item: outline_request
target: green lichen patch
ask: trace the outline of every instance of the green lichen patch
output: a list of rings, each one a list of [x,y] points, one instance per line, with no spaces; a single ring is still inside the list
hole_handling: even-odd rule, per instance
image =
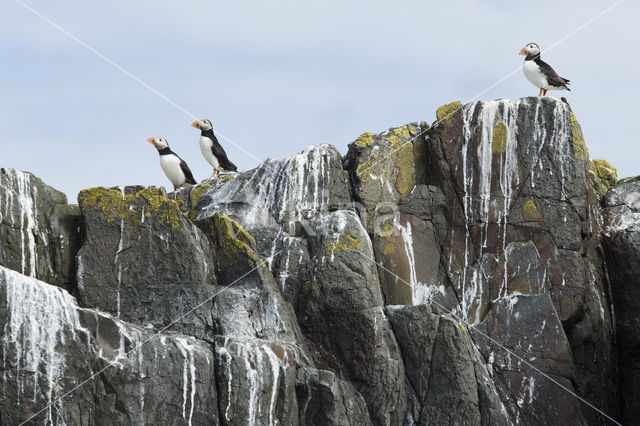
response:
[[[180,226],[181,211],[179,201],[168,199],[165,194],[160,188],[152,187],[142,189],[133,194],[124,194],[118,189],[99,187],[81,190],[78,196],[79,204],[84,208],[96,207],[100,210],[102,218],[109,222],[116,220],[123,220],[136,224],[140,223],[141,211],[140,207],[144,208],[146,217],[157,215],[160,219],[161,224],[169,224],[173,229]]]
[[[351,235],[346,235],[346,241],[339,239],[330,242],[325,253],[330,256],[338,252],[343,251],[354,249],[360,247],[362,244],[361,240]]]
[[[218,245],[222,253],[231,264],[239,262],[246,258],[250,266],[255,266],[259,264],[264,265],[264,263],[255,250],[256,244],[254,237],[249,234],[240,224],[230,217],[224,214],[216,213],[213,217],[213,221],[216,231]]]
[[[539,210],[536,205],[534,201],[530,199],[525,202],[522,208],[523,216],[525,221],[534,222],[540,221],[543,219]]]
[[[493,153],[503,153],[506,151],[508,135],[508,128],[504,122],[498,122],[493,129],[492,148]]]
[[[393,129],[393,133],[397,136],[403,138],[409,138],[413,137],[413,130],[409,125],[405,125],[398,128]]]
[[[603,196],[608,192],[611,187],[615,186],[618,182],[618,176],[617,171],[608,161],[600,159],[595,159],[590,161],[587,167],[589,174],[592,187],[599,198]]]
[[[393,243],[387,242],[383,250],[383,255],[385,256],[389,256],[395,253],[395,247]]]
[[[373,154],[369,155],[369,159],[359,164],[356,169],[356,173],[361,182],[367,182],[370,177],[371,171],[374,166],[378,161],[378,154]]]
[[[405,125],[400,127],[392,129],[390,133],[386,137],[386,141],[390,142],[393,148],[398,149],[410,144],[414,135],[413,128],[408,125]]]
[[[584,160],[588,160],[588,152],[583,134],[582,133],[581,128],[572,110],[570,113],[571,136],[574,153],[575,158]]]
[[[391,129],[381,142],[387,142],[391,145],[386,145],[387,153],[380,154],[376,153],[371,154],[367,160],[360,163],[356,169],[356,174],[362,183],[368,182],[373,171],[377,171],[379,176],[384,180],[392,180],[395,176],[395,186],[397,191],[405,197],[415,185],[415,158],[413,148],[413,138],[420,129],[410,125],[405,125],[397,128]],[[369,133],[364,133],[355,143],[359,146],[369,146],[369,137],[374,137]],[[391,159],[391,163],[386,161]],[[361,143],[357,141],[361,139]]]
[[[101,216],[108,222],[112,222],[115,220],[130,220],[139,217],[139,213],[133,211],[129,209],[129,204],[134,201],[135,196],[131,194],[124,195],[120,190],[116,189],[100,187],[81,190],[78,196],[78,202],[84,208],[94,206],[101,210]]]
[[[234,179],[237,175],[236,173],[226,173],[218,175],[217,180],[217,182],[221,183],[225,183],[230,181]]]
[[[367,147],[374,143],[374,133],[370,132],[363,132],[354,142],[354,144],[359,147]]]
[[[408,195],[415,185],[415,158],[412,144],[407,144],[397,151],[395,154],[394,162],[399,171],[397,176],[395,185],[396,189],[403,197]]]
[[[392,236],[394,229],[394,228],[389,222],[385,222],[384,225],[380,226],[376,231],[377,235],[387,239]]]
[[[196,208],[204,192],[209,189],[213,188],[213,186],[209,184],[202,184],[194,187],[192,189],[189,195],[190,204],[192,208]]]
[[[454,101],[454,102],[441,106],[437,109],[436,114],[437,122],[448,122],[459,109],[461,109],[461,103],[458,101]]]
[[[136,193],[135,197],[145,199],[148,204],[148,211],[153,215],[159,215],[161,224],[165,223],[170,224],[172,228],[176,228],[180,226],[180,218],[182,214],[180,207],[181,200],[176,200],[168,199],[164,192],[160,188],[154,187],[150,187],[141,190]]]
[[[591,161],[594,170],[597,176],[605,180],[609,181],[613,184],[617,183],[618,177],[617,171],[607,160],[601,159],[595,159]]]

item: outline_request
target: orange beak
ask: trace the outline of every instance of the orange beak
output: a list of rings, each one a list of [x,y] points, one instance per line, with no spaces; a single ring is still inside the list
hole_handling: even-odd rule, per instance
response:
[[[519,55],[524,55],[526,56],[528,54],[525,49],[526,48],[522,48],[519,53]]]
[[[191,126],[195,128],[199,128],[198,126],[199,120],[197,120],[193,122]]]
[[[154,145],[155,145],[155,138],[153,137],[151,137],[147,139],[148,142]]]

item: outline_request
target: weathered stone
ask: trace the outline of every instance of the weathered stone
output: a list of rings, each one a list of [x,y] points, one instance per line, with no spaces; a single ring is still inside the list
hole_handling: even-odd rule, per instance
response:
[[[422,410],[413,420],[418,424],[509,424],[508,414],[493,383],[484,361],[479,355],[466,329],[449,316],[444,315],[426,305],[417,306],[396,306],[386,308],[401,348],[408,378],[419,399]]]
[[[610,274],[614,305],[616,310],[617,350],[619,356],[620,392],[623,424],[635,424],[640,416],[640,408],[637,403],[636,395],[640,394],[640,373],[637,367],[640,362],[640,336],[637,331],[640,324],[640,181],[630,180],[611,189],[605,198],[605,252]]]
[[[597,196],[601,198],[606,194],[608,190],[616,185],[618,181],[618,176],[617,171],[607,160],[599,159],[595,159],[590,162],[588,169],[592,187]]]
[[[299,371],[296,389],[300,406],[300,424],[317,425],[368,425],[372,424],[369,418],[365,402],[361,395],[357,392],[349,382],[339,379],[332,371],[312,369],[307,369]]]
[[[83,243],[77,257],[78,269],[77,273],[79,302],[82,306],[100,309],[124,320],[160,328],[167,327],[200,337],[211,336],[213,331],[211,315],[203,314],[207,307],[182,317],[186,307],[192,307],[211,298],[217,287],[212,253],[207,237],[182,214],[177,202],[169,198],[161,188],[126,187],[122,189],[96,188],[81,191],[77,197],[83,214]],[[207,305],[211,310],[212,302]]]
[[[356,200],[363,204],[360,212],[365,226],[370,233],[378,210],[385,207],[393,209],[401,198],[407,197],[416,185],[415,148],[414,140],[422,136],[428,127],[425,123],[412,123],[398,128],[392,128],[385,132],[377,135],[370,133],[365,133],[350,145],[349,152],[345,158],[344,167],[348,169]]]
[[[566,101],[547,97],[450,104],[438,109],[435,124],[413,123],[378,134],[365,133],[352,143],[344,160],[332,145],[313,146],[296,155],[265,161],[252,171],[222,175],[168,195],[156,188],[92,189],[80,193],[82,247],[77,258],[78,294],[82,309],[62,290],[35,290],[27,277],[0,288],[0,295],[13,301],[1,305],[4,388],[24,403],[4,402],[0,422],[12,424],[43,408],[51,423],[118,424],[542,424],[550,423],[605,424],[601,411],[619,419],[618,395],[622,395],[624,421],[634,423],[633,390],[640,387],[632,366],[637,362],[635,281],[640,213],[637,180],[624,180],[608,192],[604,219],[600,207],[603,192],[617,183],[611,167],[603,161],[590,161],[580,126]],[[17,230],[7,228],[0,245],[0,259],[27,273],[48,274],[39,261],[52,258],[55,266],[76,255],[71,245],[57,255],[24,218]],[[51,208],[38,207],[38,224],[61,223],[43,230],[75,238],[78,217],[62,198]],[[41,189],[12,192],[12,202],[0,202],[1,225],[44,200]],[[45,408],[48,401],[108,365],[114,363],[69,400],[56,401],[52,411]],[[29,320],[27,310],[42,324],[51,323],[45,331]],[[616,377],[618,353],[626,376]],[[15,197],[30,201],[16,209]],[[4,187],[27,180],[20,177]],[[575,394],[597,408],[581,403]]]
[[[309,285],[300,295],[297,310],[302,329],[306,336],[324,351],[334,357],[335,363],[332,367],[349,379],[365,399],[372,421],[377,424],[396,424],[405,417],[406,403],[404,384],[404,369],[396,341],[382,307],[383,303],[371,243],[356,214],[349,211],[338,211],[309,223],[306,228],[316,232],[307,235],[310,256],[316,264]]]
[[[34,175],[3,167],[0,171],[0,264],[14,270],[64,288],[71,291],[75,284],[75,254],[78,248],[78,229],[80,221],[80,212],[77,206],[67,204],[66,195],[47,185]]]
[[[0,266],[0,328],[4,330],[1,347],[2,393],[0,420],[2,424],[18,424],[33,418],[37,423],[66,424],[218,424],[218,415],[214,376],[213,354],[208,344],[188,336],[158,334],[120,321],[102,312],[79,308],[74,298],[63,290]]]
[[[232,179],[205,190],[198,203],[200,209],[198,219],[207,218],[218,212],[232,217],[250,232],[257,228],[280,228],[280,225],[293,224],[333,210],[351,208],[353,204],[346,174],[341,165],[341,156],[335,147],[326,144],[309,147],[300,153],[279,159],[265,161],[256,169],[237,175]]]

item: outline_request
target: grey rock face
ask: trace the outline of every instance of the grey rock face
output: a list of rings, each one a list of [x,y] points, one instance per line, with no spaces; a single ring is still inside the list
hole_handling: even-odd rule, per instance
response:
[[[4,332],[2,342],[2,394],[0,420],[5,425],[18,424],[34,416],[43,423],[58,424],[218,424],[214,370],[214,357],[209,345],[202,341],[186,336],[155,335],[148,330],[125,323],[98,311],[79,308],[73,297],[63,290],[0,266],[0,319]]]
[[[239,226],[244,227],[252,236],[242,237],[244,242],[258,249],[244,258],[262,257],[276,278],[274,290],[284,294],[296,313],[291,312],[313,351],[308,355],[317,364],[345,376],[364,397],[371,417],[376,424],[397,423],[404,416],[404,376],[398,348],[383,310],[383,299],[379,287],[375,283],[379,282],[370,240],[353,208],[347,176],[342,169],[340,156],[332,146],[322,145],[308,148],[300,154],[263,163],[259,168],[207,189],[200,198],[197,222],[220,221],[218,214],[223,213],[237,220]],[[349,398],[362,398],[343,384],[337,384],[332,389],[349,392]],[[254,265],[256,261],[250,264],[242,263],[234,270],[239,275]],[[222,264],[235,266],[237,256],[224,256]],[[215,247],[230,247],[223,244],[224,236],[212,237]],[[344,414],[333,413],[326,419],[340,419]],[[348,405],[358,406],[358,401],[349,401]],[[254,203],[248,208],[249,199]]]
[[[371,424],[364,399],[360,395],[349,382],[339,380],[333,372],[326,370],[307,369],[298,371],[298,380],[295,384],[299,402],[300,423],[312,425],[367,425]]]
[[[617,336],[617,346],[619,357],[620,383],[623,419],[626,424],[636,424],[640,415],[636,397],[640,391],[640,376],[636,367],[640,361],[640,341],[637,330],[640,319],[640,184],[637,180],[621,184],[609,191],[605,199],[605,217],[606,221],[605,236],[606,253],[613,293],[613,301],[616,308]]]
[[[413,123],[377,134],[365,133],[352,143],[344,159],[332,145],[314,145],[293,156],[267,160],[252,171],[225,174],[169,195],[155,187],[91,188],[80,193],[78,212],[32,175],[0,172],[0,260],[7,268],[0,268],[0,327],[2,331],[2,424],[16,424],[38,412],[36,419],[55,424],[333,424],[337,425],[464,424],[605,424],[607,420],[572,393],[618,420],[620,400],[626,421],[635,419],[634,391],[640,382],[631,368],[637,361],[635,272],[638,268],[636,225],[640,223],[637,181],[618,185],[605,198],[604,217],[599,202],[616,180],[607,162],[590,162],[580,128],[568,104],[552,97],[446,105],[438,110],[435,124]],[[75,297],[36,278],[70,289]],[[625,375],[616,377],[618,356]],[[69,241],[59,249],[49,241]]]
[[[212,296],[216,290],[216,280],[212,255],[207,238],[195,225],[182,215],[177,202],[167,197],[163,190],[158,188],[127,187],[123,189],[94,188],[80,192],[78,198],[83,217],[83,244],[77,255],[78,270],[77,275],[79,300],[82,306],[100,309],[124,320],[159,328],[168,326],[185,311],[185,306],[194,306]],[[213,321],[210,314],[194,313],[180,319],[172,328],[200,337],[211,337],[213,332]]]
[[[78,248],[77,233],[80,217],[79,209],[75,206],[67,204],[66,195],[45,184],[38,178],[31,174],[3,167],[0,171],[0,264],[9,268],[70,290],[75,282],[75,269],[74,256]]]

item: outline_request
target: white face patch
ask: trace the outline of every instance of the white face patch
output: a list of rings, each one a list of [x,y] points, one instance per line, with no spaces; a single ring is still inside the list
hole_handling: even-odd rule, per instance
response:
[[[159,150],[161,150],[168,147],[169,146],[165,139],[161,138],[156,138],[155,141],[155,147]]]
[[[204,130],[212,130],[212,123],[207,119],[203,119],[205,120],[201,120],[201,129]]]

